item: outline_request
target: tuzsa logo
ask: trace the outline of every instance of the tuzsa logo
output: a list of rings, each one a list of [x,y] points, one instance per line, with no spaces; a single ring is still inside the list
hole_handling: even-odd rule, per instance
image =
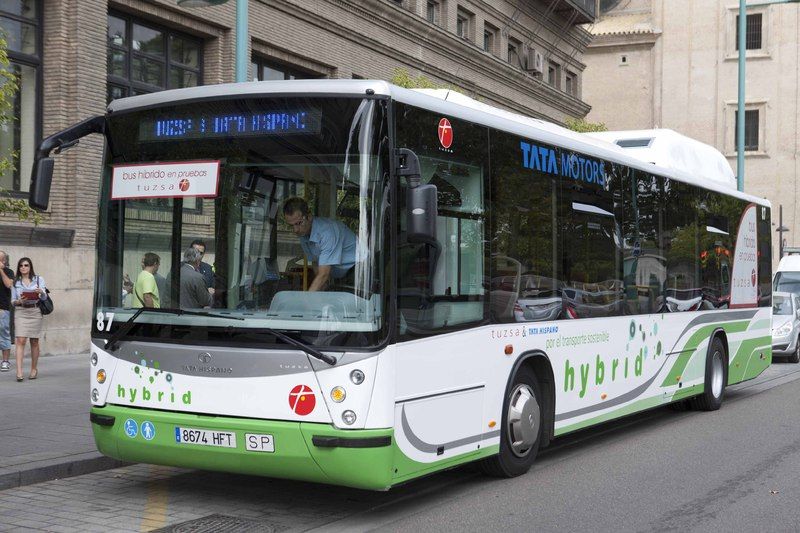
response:
[[[315,406],[315,395],[312,389],[306,385],[296,385],[291,391],[288,398],[290,408],[297,414],[303,416],[310,414],[313,410]]]
[[[443,148],[448,149],[450,148],[453,142],[453,129],[451,124],[449,120],[445,118],[441,118],[439,122],[438,127],[438,137],[439,141]]]

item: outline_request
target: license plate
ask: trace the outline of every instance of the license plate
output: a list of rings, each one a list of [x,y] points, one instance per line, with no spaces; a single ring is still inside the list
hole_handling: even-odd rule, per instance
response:
[[[247,451],[264,452],[270,453],[274,452],[274,439],[272,435],[268,434],[253,434],[245,433],[245,448]]]
[[[175,427],[175,439],[177,444],[189,444],[220,447],[236,448],[236,434],[232,432],[220,431],[181,427]]]

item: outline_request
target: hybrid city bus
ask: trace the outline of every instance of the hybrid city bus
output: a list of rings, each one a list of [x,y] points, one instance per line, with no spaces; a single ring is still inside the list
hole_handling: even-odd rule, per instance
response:
[[[277,477],[381,490],[433,472],[476,460],[488,474],[509,477],[527,472],[539,450],[555,437],[647,409],[681,401],[709,411],[720,407],[726,386],[756,377],[771,363],[770,204],[709,179],[639,160],[620,147],[537,120],[502,111],[449,92],[406,90],[378,80],[305,80],[216,85],[160,92],[112,101],[105,113],[45,139],[37,153],[30,204],[46,208],[57,154],[93,132],[105,137],[105,160],[99,182],[96,278],[91,347],[91,423],[99,451],[122,460]],[[304,198],[313,218],[340,221],[356,238],[355,260],[346,276],[311,292],[315,270],[282,210],[290,197]],[[193,273],[181,263],[192,244],[204,248],[211,281],[208,302],[187,305]],[[157,281],[158,307],[144,307],[133,282],[144,269]]]

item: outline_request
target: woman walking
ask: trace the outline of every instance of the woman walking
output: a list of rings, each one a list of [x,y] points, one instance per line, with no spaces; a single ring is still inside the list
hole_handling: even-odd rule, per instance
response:
[[[36,276],[32,262],[29,258],[23,257],[18,262],[14,284],[12,288],[12,302],[15,307],[14,325],[15,329],[16,363],[17,382],[23,381],[23,359],[26,342],[30,338],[31,352],[31,368],[29,379],[36,379],[38,374],[37,364],[40,353],[39,339],[42,328],[42,314],[38,306],[39,302],[47,299],[46,286],[43,278]]]

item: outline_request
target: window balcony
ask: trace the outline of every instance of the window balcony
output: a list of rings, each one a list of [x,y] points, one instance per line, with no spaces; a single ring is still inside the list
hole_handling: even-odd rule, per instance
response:
[[[574,25],[592,23],[597,19],[596,0],[545,0],[546,3],[554,4],[554,11],[558,14],[566,19],[571,20]]]

